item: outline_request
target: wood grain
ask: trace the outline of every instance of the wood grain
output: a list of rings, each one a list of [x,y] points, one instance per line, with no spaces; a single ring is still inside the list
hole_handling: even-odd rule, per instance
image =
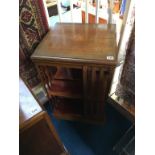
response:
[[[117,59],[116,38],[115,25],[93,24],[56,24],[55,26],[51,28],[47,35],[44,38],[41,43],[40,43],[31,57],[33,59],[37,59],[48,60],[57,61],[86,62],[84,63],[89,62],[93,63],[93,61],[96,63],[107,64],[111,63],[112,64],[117,64]],[[115,58],[112,60],[107,60],[107,56],[112,56]]]

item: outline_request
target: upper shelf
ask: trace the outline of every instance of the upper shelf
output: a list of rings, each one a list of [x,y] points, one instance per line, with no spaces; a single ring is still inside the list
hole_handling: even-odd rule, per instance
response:
[[[82,79],[82,71],[79,69],[73,69],[69,68],[71,69],[60,67],[62,68],[58,68],[54,76],[54,79],[59,80],[71,80],[75,81],[81,79]]]
[[[82,98],[82,81],[80,80],[72,81],[74,80],[56,80],[56,79],[52,81],[51,89],[48,89],[48,93],[53,96],[67,97],[70,98]]]

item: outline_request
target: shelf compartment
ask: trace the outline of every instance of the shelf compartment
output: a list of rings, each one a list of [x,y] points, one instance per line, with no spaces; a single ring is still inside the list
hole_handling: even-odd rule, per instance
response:
[[[82,79],[82,71],[79,69],[65,68],[62,67],[58,68],[56,73],[54,77],[54,79],[59,80],[66,80],[64,79],[69,80],[77,80]]]
[[[66,120],[70,120],[70,121],[74,120],[88,123],[97,124],[102,124],[105,120],[105,116],[103,115],[93,115],[93,116],[89,114],[90,115],[85,116],[83,113],[83,104],[81,99],[72,99],[56,97],[54,100],[55,104],[54,105],[53,116],[58,119]]]
[[[82,81],[80,80],[75,81],[77,82],[70,80],[53,80],[51,85],[51,89],[48,90],[48,93],[52,96],[68,97],[69,98],[82,98]]]
[[[56,100],[56,104],[55,102],[54,107],[53,114],[56,118],[61,119],[69,120],[78,119],[82,118],[83,112],[82,100],[80,99],[73,99],[63,98],[57,97]]]

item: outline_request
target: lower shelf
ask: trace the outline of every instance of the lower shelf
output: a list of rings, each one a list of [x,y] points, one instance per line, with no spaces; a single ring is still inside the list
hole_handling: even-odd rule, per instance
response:
[[[56,117],[59,117],[59,119],[67,119],[72,120],[72,118],[81,118],[83,114],[82,115],[83,109],[82,104],[82,100],[78,99],[74,99],[62,98],[58,97],[56,103],[54,107],[53,115]]]
[[[96,124],[103,123],[105,120],[105,116],[103,115],[84,115],[83,112],[83,105],[82,100],[78,99],[59,98],[57,98],[57,101],[54,107],[53,114],[54,117],[61,120],[69,120],[80,121],[90,123],[98,123]]]

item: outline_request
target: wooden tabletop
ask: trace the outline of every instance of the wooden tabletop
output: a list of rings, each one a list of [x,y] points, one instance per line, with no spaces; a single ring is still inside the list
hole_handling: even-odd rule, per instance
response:
[[[54,26],[55,27],[50,28],[49,32],[47,34],[38,46],[33,54],[31,58],[34,60],[40,59],[43,60],[63,61],[80,62],[89,63],[108,64],[117,64],[117,56],[116,35],[116,28],[114,24],[107,25],[99,24],[77,24],[63,23],[59,23]]]
[[[30,119],[37,114],[42,111],[42,109],[37,102],[27,87],[24,82],[20,79],[19,84],[19,88],[20,86],[19,91],[19,124],[22,125],[22,124]]]

